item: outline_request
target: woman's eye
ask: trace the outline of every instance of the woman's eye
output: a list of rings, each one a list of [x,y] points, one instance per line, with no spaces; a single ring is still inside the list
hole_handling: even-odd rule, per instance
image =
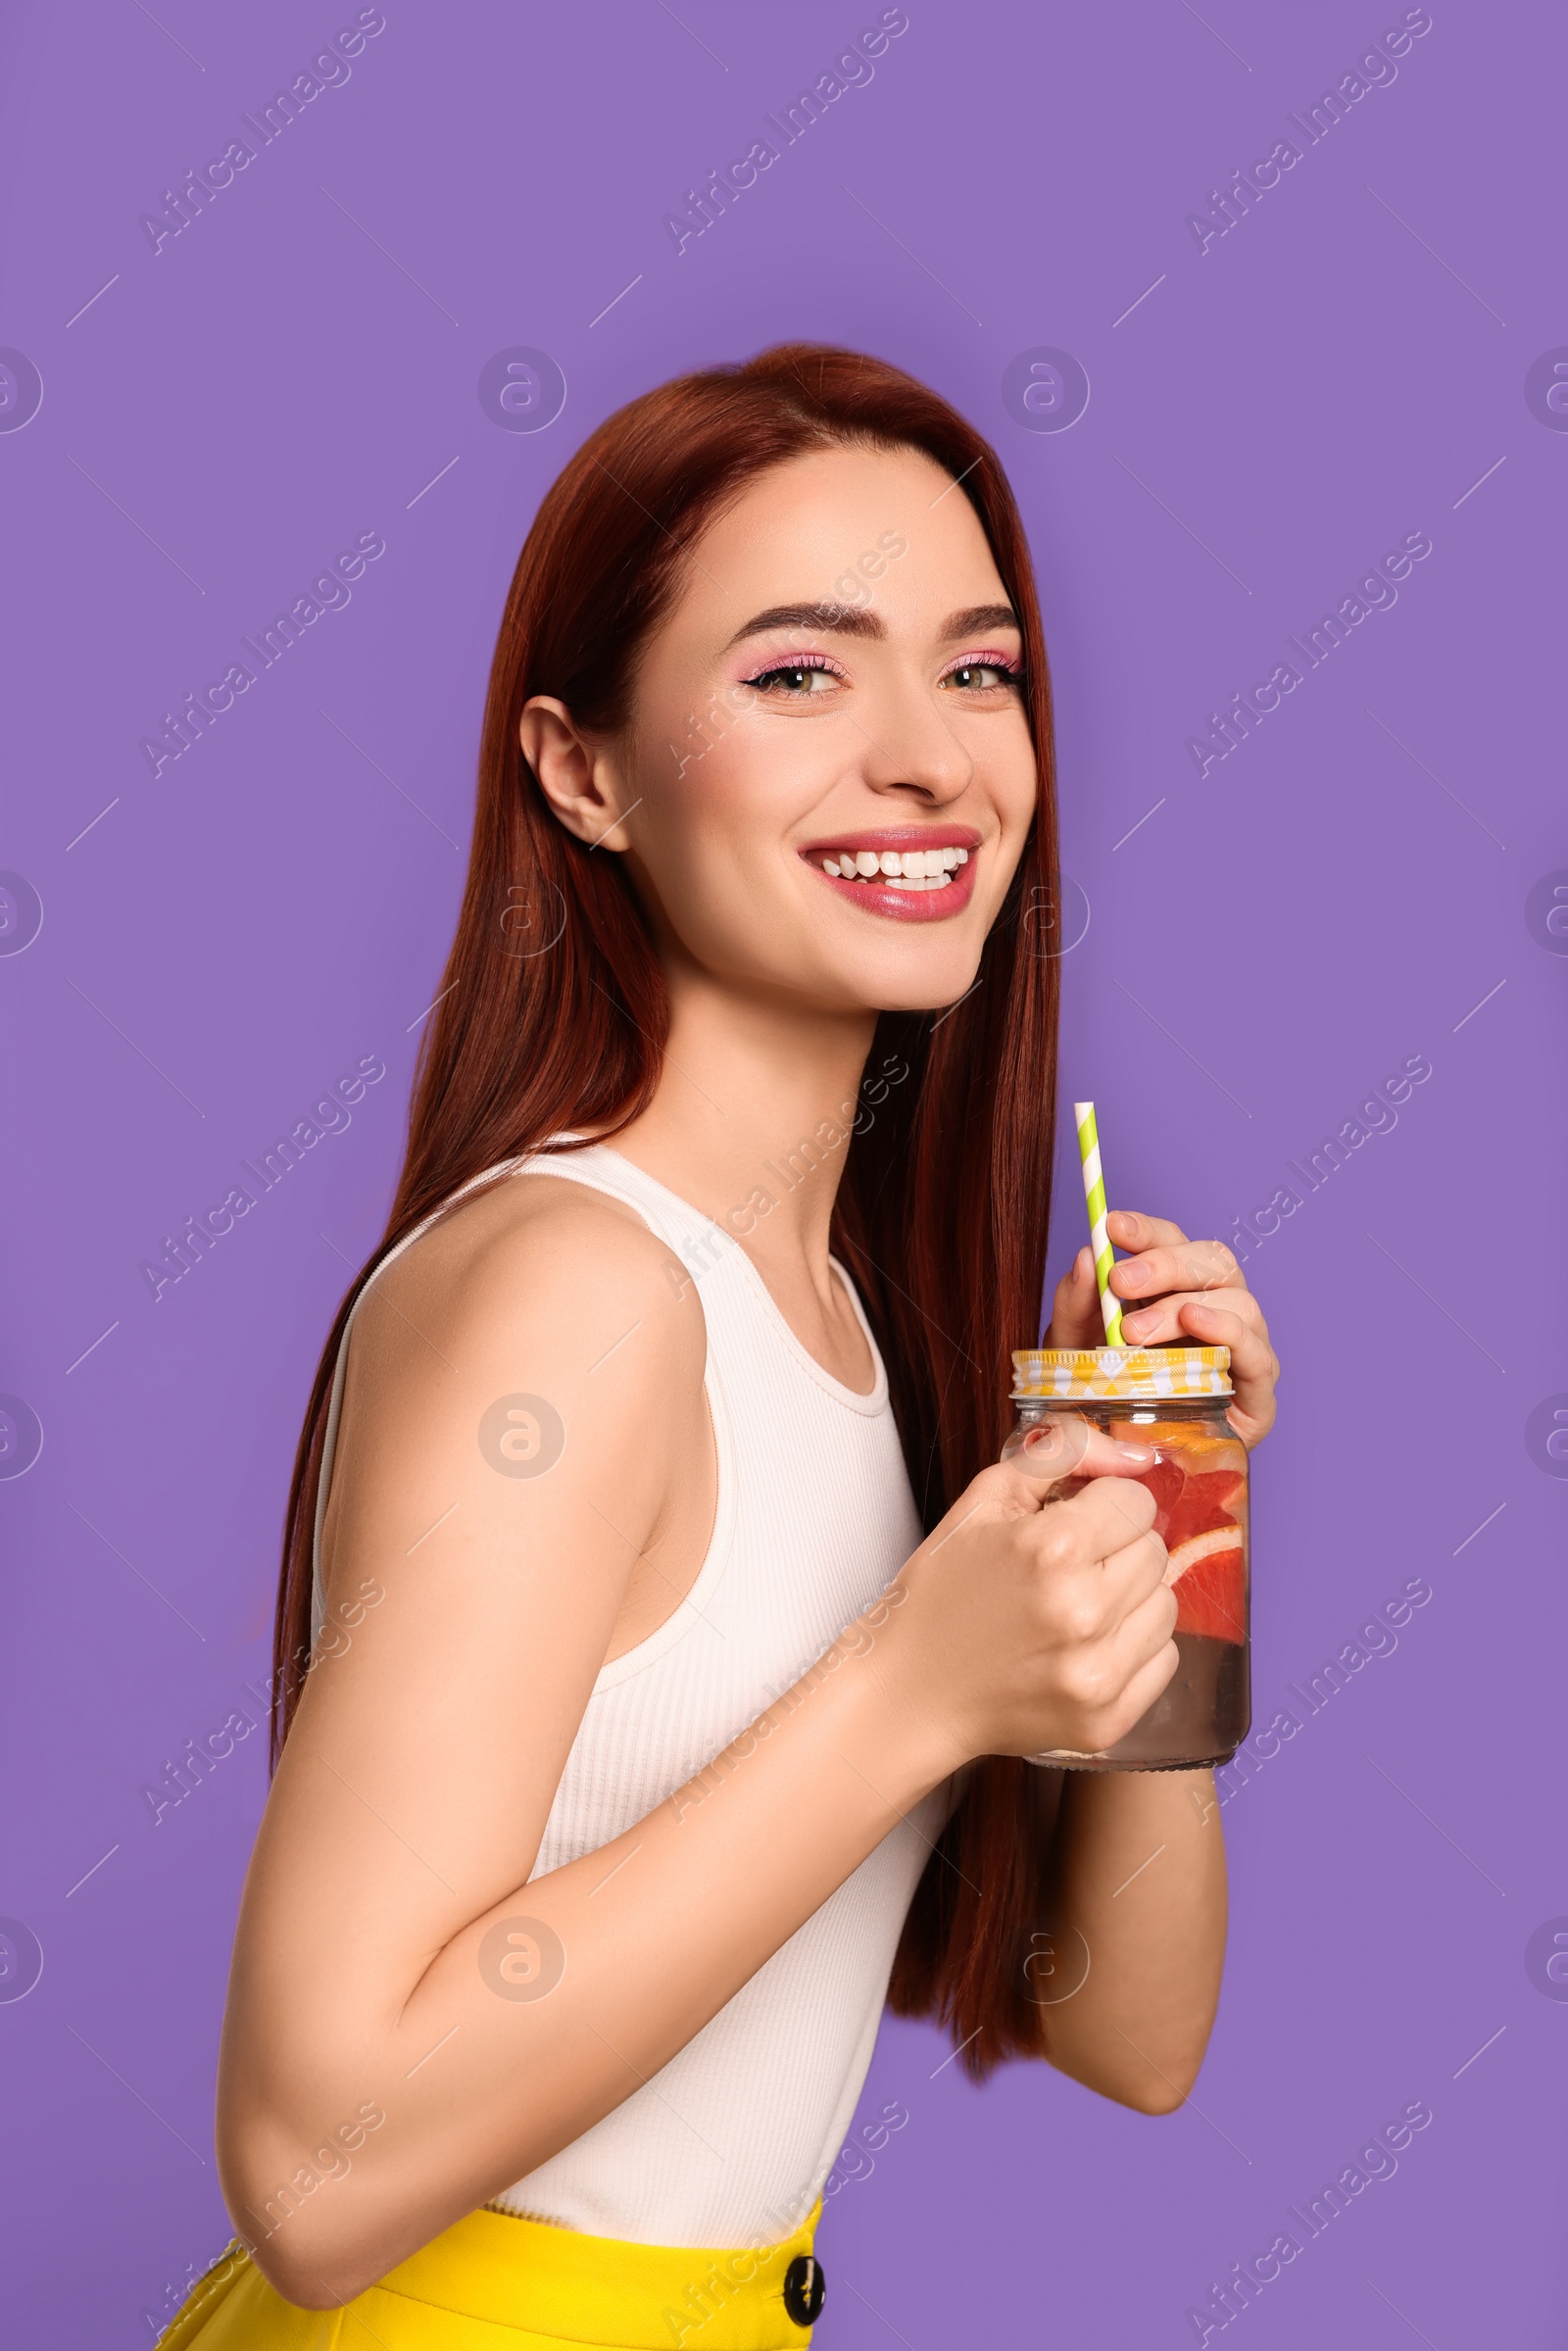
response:
[[[780,687],[786,695],[804,697],[822,691],[838,682],[837,673],[819,664],[787,663],[758,674],[748,681],[753,688],[761,692]]]
[[[1001,663],[976,661],[960,664],[944,678],[943,683],[956,686],[962,690],[992,690],[1019,683],[1018,672]]]

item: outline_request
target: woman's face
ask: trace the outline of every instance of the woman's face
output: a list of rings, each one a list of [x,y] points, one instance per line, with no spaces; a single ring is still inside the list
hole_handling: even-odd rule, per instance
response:
[[[588,839],[618,814],[602,847],[622,852],[662,938],[718,978],[782,991],[826,1009],[930,1008],[954,1003],[967,991],[1033,820],[1037,770],[1020,683],[1021,636],[981,527],[962,490],[924,453],[836,448],[804,455],[763,474],[697,542],[677,602],[644,648],[627,734],[592,755],[593,791],[564,797],[544,744],[529,754],[562,816]]]

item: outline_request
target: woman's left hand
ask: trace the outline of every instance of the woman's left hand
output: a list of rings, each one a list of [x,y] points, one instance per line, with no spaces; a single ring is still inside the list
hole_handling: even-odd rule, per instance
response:
[[[1195,1344],[1229,1347],[1235,1396],[1227,1415],[1238,1436],[1250,1448],[1259,1443],[1273,1425],[1279,1363],[1270,1345],[1266,1323],[1232,1251],[1218,1240],[1190,1241],[1173,1222],[1119,1210],[1107,1216],[1110,1242],[1131,1253],[1114,1264],[1109,1285],[1123,1305],[1122,1328],[1127,1343],[1138,1346]],[[1053,1318],[1044,1344],[1053,1347],[1092,1348],[1105,1344],[1092,1253],[1085,1246],[1055,1292]]]

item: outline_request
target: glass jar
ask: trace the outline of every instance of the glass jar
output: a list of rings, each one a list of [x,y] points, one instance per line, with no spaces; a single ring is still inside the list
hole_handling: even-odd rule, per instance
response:
[[[1169,1549],[1166,1579],[1176,1592],[1178,1671],[1147,1713],[1112,1747],[1098,1753],[1052,1749],[1026,1759],[1041,1765],[1083,1770],[1186,1769],[1228,1763],[1250,1726],[1248,1454],[1226,1416],[1232,1393],[1228,1347],[1033,1349],[1013,1353],[1015,1425],[1002,1452],[1004,1461],[1022,1452],[1032,1430],[1063,1418],[1152,1448],[1156,1459],[1146,1469],[1122,1473],[1152,1489],[1158,1506],[1154,1526]],[[1049,1499],[1079,1493],[1089,1481],[1069,1473],[1054,1482]]]

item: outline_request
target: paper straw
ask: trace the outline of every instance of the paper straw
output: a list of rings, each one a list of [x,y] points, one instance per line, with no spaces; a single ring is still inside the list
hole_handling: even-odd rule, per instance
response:
[[[1076,1102],[1074,1107],[1095,1267],[1106,1344],[1117,1347],[1123,1344],[1120,1305],[1108,1286],[1114,1260],[1107,1230],[1107,1210],[1094,1102]]]

